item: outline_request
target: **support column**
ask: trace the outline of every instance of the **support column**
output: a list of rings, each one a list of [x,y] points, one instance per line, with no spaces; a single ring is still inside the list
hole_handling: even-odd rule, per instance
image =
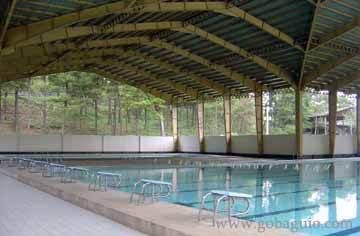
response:
[[[255,94],[255,108],[256,122],[257,140],[258,152],[259,154],[263,154],[264,150],[263,133],[263,106],[262,91],[261,87],[259,88],[257,88]]]
[[[172,127],[173,135],[174,147],[174,151],[177,152],[179,151],[179,142],[178,125],[178,108],[176,104],[173,104],[172,107]]]
[[[335,153],[336,131],[336,124],[337,104],[337,89],[335,88],[331,88],[329,91],[329,152],[332,157]]]
[[[177,189],[178,177],[178,168],[174,168],[176,169],[173,169],[172,174],[172,184],[173,190],[175,193]]]
[[[229,167],[227,167],[225,171],[225,187],[226,191],[230,191],[231,187],[231,168]]]
[[[303,154],[303,107],[302,103],[303,99],[303,90],[299,89],[296,89],[295,94],[295,115],[296,141],[296,154],[297,158],[302,158]]]
[[[357,91],[356,108],[356,128],[357,144],[357,151],[358,157],[360,154],[360,90],[358,93]]]
[[[231,120],[231,96],[229,95],[224,95],[223,99],[224,103],[223,105],[224,109],[224,125],[225,129],[226,147],[226,153],[232,153],[231,140],[231,135],[232,137],[231,130],[231,125],[232,127]]]
[[[203,184],[204,172],[204,168],[199,168],[198,171],[198,201],[200,202],[202,200],[203,194]]]
[[[204,139],[205,135],[204,130],[204,103],[203,99],[199,99],[198,101],[197,108],[197,113],[198,129],[199,143],[200,149],[200,153],[203,153],[205,150],[205,146]]]

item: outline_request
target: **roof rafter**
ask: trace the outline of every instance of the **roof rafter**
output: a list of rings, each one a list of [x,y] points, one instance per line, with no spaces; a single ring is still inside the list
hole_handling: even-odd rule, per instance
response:
[[[289,35],[282,31],[272,26],[259,18],[258,18],[239,8],[231,4],[229,4],[229,8],[222,10],[216,10],[216,12],[235,17],[237,17],[254,26],[262,30],[263,31],[268,33],[280,40],[287,43],[297,49],[303,52],[305,51],[302,45],[300,44],[293,38]]]
[[[193,33],[210,41],[230,50],[251,61],[257,64],[266,70],[277,76],[290,84],[291,86],[296,87],[296,84],[290,72],[271,62],[246,50],[235,45],[230,42],[225,40],[198,27],[191,25],[186,25],[185,27],[175,29],[181,31],[185,30],[185,32]]]
[[[175,53],[176,54],[184,57],[194,61],[207,67],[219,72],[232,80],[240,82],[243,85],[249,88],[253,91],[255,91],[256,85],[260,86],[256,83],[256,81],[249,79],[251,78],[240,73],[238,73],[221,65],[213,63],[206,59],[202,57],[192,53],[189,51],[176,46],[168,42],[160,40],[155,40],[148,42],[144,43],[144,44],[155,47],[166,49]]]
[[[319,67],[308,73],[304,75],[304,84],[305,86],[318,78],[323,75],[327,73],[332,70],[338,66],[347,62],[357,56],[356,54],[349,54],[351,55],[346,55],[343,57],[335,61],[331,61],[331,62],[325,64],[321,64]]]
[[[105,47],[109,47],[121,45],[139,44],[152,46],[155,47],[167,49],[179,55],[194,61],[218,72],[235,81],[239,82],[246,87],[252,90],[250,91],[255,91],[256,83],[258,87],[259,85],[255,81],[250,79],[250,77],[244,75],[227,68],[224,66],[213,63],[202,57],[194,54],[184,49],[178,47],[170,43],[164,41],[158,40],[153,41],[147,37],[133,37],[129,38],[123,38],[107,40],[98,40],[90,41],[78,47],[78,49],[83,48]],[[67,43],[63,44],[57,44],[33,45],[18,49],[12,48],[3,52],[4,55],[8,55],[9,59],[12,60],[31,56],[32,57],[47,56],[53,53],[58,53],[62,51],[72,49],[76,49],[77,45],[73,43]],[[10,55],[14,53],[14,56]]]
[[[170,103],[175,103],[179,102],[180,99],[173,96],[169,94],[161,92],[156,89],[150,88],[142,84],[137,84],[132,81],[120,76],[107,71],[95,68],[96,69],[92,68],[93,69],[87,69],[85,72],[95,73],[102,76],[115,81],[119,81],[135,87],[141,90],[146,93],[148,93],[154,96],[164,100]]]
[[[126,70],[135,73],[140,76],[148,79],[155,82],[159,82],[164,84],[176,90],[181,93],[186,94],[194,99],[196,99],[201,95],[200,92],[194,89],[189,86],[183,85],[179,83],[176,83],[171,80],[164,77],[161,77],[150,72],[144,70],[139,67],[133,66],[129,64],[117,61],[111,60],[104,60],[101,58],[94,58],[90,59],[82,58],[84,59],[79,59],[71,61],[70,62],[72,64],[94,64],[109,65],[118,67]],[[56,66],[62,65],[66,65],[69,63],[69,60],[66,60],[66,62],[64,61],[59,62],[54,65]]]
[[[18,0],[12,0],[9,6],[8,7],[6,15],[3,22],[0,23],[2,23],[0,26],[0,52],[3,46],[3,42],[5,38],[6,32],[7,34],[9,24],[14,12],[17,1]]]
[[[148,93],[154,96],[164,100],[170,103],[174,103],[181,102],[181,99],[175,97],[171,95],[157,90],[158,89],[150,88],[143,84],[139,84],[125,78],[106,71],[101,69],[95,68],[88,68],[83,65],[79,64],[80,65],[66,65],[50,69],[34,74],[34,76],[39,76],[51,74],[64,73],[72,71],[77,71],[81,72],[94,73],[107,78],[114,81],[119,81],[128,85],[133,86],[141,90],[146,93]],[[15,74],[12,76],[4,76],[0,74],[0,81],[8,81],[26,78],[28,77],[28,74]]]
[[[86,20],[114,13],[135,13],[158,12],[194,11],[212,11],[239,18],[258,28],[263,31],[268,33],[280,40],[285,42],[303,52],[304,52],[304,48],[298,43],[291,36],[268,24],[262,20],[235,6],[224,2],[161,2],[143,3],[138,6],[130,7],[126,1],[121,1],[87,9],[78,12],[67,14],[42,21],[36,22],[29,25],[16,27],[10,30],[7,36],[7,45],[15,45],[21,41],[30,39],[40,34],[71,25],[80,21]]]
[[[95,26],[79,27],[70,27],[48,32],[40,35],[19,45],[17,47],[30,44],[37,44],[46,43],[58,40],[95,34],[133,31],[154,30],[163,30],[165,29],[178,31],[186,33],[190,33],[206,39],[220,46],[228,49],[253,62],[287,82],[295,88],[296,84],[290,72],[271,62],[231,43],[219,37],[200,28],[190,24],[185,25],[183,22],[173,21],[175,22],[168,21],[166,22],[151,22],[127,24],[116,24],[112,27],[108,29],[102,29],[102,27]]]
[[[88,51],[72,51],[66,56],[69,58],[78,58],[76,57],[85,58],[99,57],[112,56],[117,56],[132,57],[141,59],[147,62],[160,67],[160,68],[172,71],[178,74],[191,79],[208,88],[212,89],[221,94],[229,93],[229,90],[225,86],[214,81],[210,80],[205,77],[192,73],[191,71],[177,66],[173,64],[162,61],[151,56],[137,51],[129,50],[125,50],[118,48],[110,49],[95,49]],[[18,60],[16,64],[10,63],[3,63],[0,67],[3,73],[6,70],[10,70],[14,71],[14,67],[19,68],[19,72],[21,70],[27,69],[26,66],[29,66],[29,68],[33,68],[42,64],[48,63],[50,61],[55,59],[46,56],[42,57],[38,57],[34,60],[30,60],[27,57],[25,61]]]
[[[333,32],[326,35],[325,35],[318,40],[317,45],[313,45],[310,47],[310,51],[314,50],[318,48],[343,35],[356,28],[360,26],[360,17],[354,17],[351,23],[344,25],[338,28]]]
[[[337,80],[336,82],[336,86],[339,90],[340,89],[348,85],[353,82],[358,81],[360,81],[360,70],[356,70],[355,72],[350,74],[348,77],[344,78],[340,79],[342,80]]]
[[[317,1],[315,5],[315,8],[311,23],[309,35],[307,39],[306,47],[301,66],[300,75],[298,86],[298,88],[302,89],[305,86],[303,80],[305,68],[305,65],[308,58],[308,53],[310,49],[311,45],[311,43],[314,31],[315,31],[315,27],[320,8],[319,7],[319,1]]]

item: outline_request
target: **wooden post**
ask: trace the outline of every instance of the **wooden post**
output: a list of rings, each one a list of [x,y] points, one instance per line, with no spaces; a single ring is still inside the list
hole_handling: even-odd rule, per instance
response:
[[[332,157],[335,153],[336,132],[336,128],[337,108],[337,89],[335,88],[331,88],[329,91],[329,152]]]
[[[179,151],[179,143],[178,126],[178,108],[176,104],[173,104],[172,107],[172,127],[173,133],[174,147],[174,151],[177,152]]]
[[[295,106],[296,104],[295,112],[295,116],[296,124],[295,122],[296,128],[296,152],[297,158],[302,158],[303,154],[303,108],[302,104],[303,92],[301,89],[297,88],[295,92]]]
[[[232,153],[231,140],[232,135],[231,132],[231,126],[232,128],[231,119],[231,97],[228,93],[228,95],[224,95],[223,99],[224,105],[223,103],[224,109],[224,125],[225,129],[226,147],[226,153]]]
[[[261,88],[257,88],[255,94],[255,108],[256,122],[257,140],[258,152],[259,154],[263,154],[264,150],[263,133],[263,107],[262,94],[262,90]]]
[[[199,99],[198,102],[197,106],[197,110],[198,116],[197,115],[198,127],[198,132],[200,149],[200,153],[203,153],[205,150],[205,146],[204,139],[205,135],[204,130],[204,103],[203,99]]]
[[[356,107],[356,128],[357,144],[357,154],[360,155],[360,91],[357,92]]]

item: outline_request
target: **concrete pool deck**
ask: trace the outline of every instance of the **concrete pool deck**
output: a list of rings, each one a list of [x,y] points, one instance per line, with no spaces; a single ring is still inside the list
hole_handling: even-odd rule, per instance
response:
[[[44,178],[37,174],[31,174],[26,171],[20,171],[15,168],[0,167],[0,173],[16,179],[33,187],[93,212],[138,231],[154,236],[187,236],[191,235],[196,236],[234,236],[238,235],[245,236],[249,235],[256,236],[262,235],[273,236],[277,236],[306,235],[299,233],[293,233],[286,229],[278,229],[272,228],[266,229],[264,233],[256,222],[242,221],[240,222],[249,222],[245,224],[238,224],[246,227],[222,228],[212,227],[207,220],[200,223],[196,222],[195,217],[197,214],[197,209],[163,202],[138,206],[134,204],[129,204],[129,194],[122,192],[111,190],[107,192],[96,192],[88,191],[88,186],[82,183],[62,184],[58,178]]]
[[[86,236],[97,236],[95,235],[110,236],[118,235],[127,236],[144,236],[146,235],[119,224],[104,217],[98,215],[55,197],[26,185],[4,175],[0,174],[0,235],[3,236]]]

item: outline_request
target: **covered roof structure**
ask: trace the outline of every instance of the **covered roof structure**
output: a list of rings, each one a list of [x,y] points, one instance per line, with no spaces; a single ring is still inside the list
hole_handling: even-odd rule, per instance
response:
[[[187,1],[131,0],[114,1],[108,0],[0,0],[0,21],[0,81],[8,81],[40,75],[70,71],[93,72],[105,77],[132,85],[170,102],[181,102],[195,100],[200,97],[210,98],[230,94],[236,95],[253,92],[259,89],[266,90],[275,90],[285,88],[303,89],[307,87],[318,89],[327,89],[335,87],[339,90],[349,93],[358,92],[360,84],[360,26],[360,0],[273,0]]]

